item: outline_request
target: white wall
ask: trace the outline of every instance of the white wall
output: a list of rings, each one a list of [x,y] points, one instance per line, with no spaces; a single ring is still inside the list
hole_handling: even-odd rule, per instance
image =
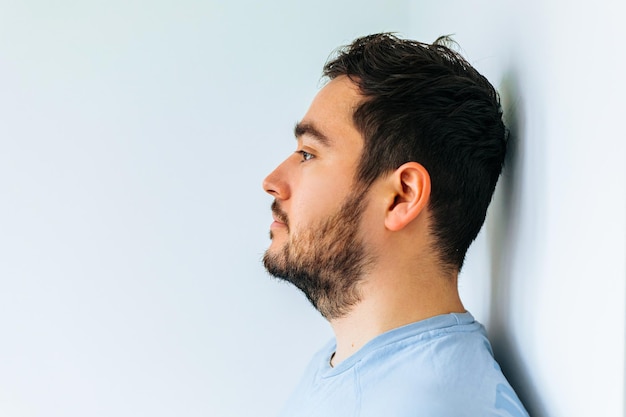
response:
[[[626,40],[625,11],[618,1],[578,2],[536,0],[527,2],[449,1],[440,4],[412,1],[411,37],[433,39],[441,33],[453,33],[469,60],[500,88],[512,127],[512,145],[508,163],[483,232],[471,250],[461,283],[466,306],[487,325],[500,362],[534,417],[624,416],[624,348],[626,299],[626,136],[623,127],[623,100],[626,95],[626,81],[623,76],[626,59],[623,49]]]
[[[392,29],[427,42],[444,33],[453,33],[472,63],[502,89],[518,137],[483,234],[471,250],[461,283],[467,307],[487,325],[504,368],[535,417],[623,416],[626,250],[626,184],[624,134],[619,123],[626,91],[623,78],[624,13],[606,0],[583,6],[558,0],[521,2],[451,1],[443,3],[397,0],[375,6],[356,1],[302,3],[274,0],[267,2],[192,1],[164,2],[0,0],[0,416],[271,416],[282,404],[314,350],[331,334],[327,326],[296,290],[268,279],[259,262],[267,242],[270,198],[261,192],[261,178],[293,149],[292,128],[317,90],[321,66],[332,49],[362,34]]]
[[[267,277],[259,261],[268,241],[271,198],[262,192],[261,179],[294,148],[292,129],[318,88],[321,68],[332,49],[366,32],[408,29],[408,3],[400,0],[364,9],[359,1],[318,1],[307,4],[287,1],[72,1],[0,0],[0,417],[145,416],[272,416],[283,403],[313,351],[331,335],[327,326],[296,291]]]

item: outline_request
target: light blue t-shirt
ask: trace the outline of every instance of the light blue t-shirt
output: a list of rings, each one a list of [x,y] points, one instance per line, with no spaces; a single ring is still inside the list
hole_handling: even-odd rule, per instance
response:
[[[370,341],[357,352],[333,368],[329,362],[335,348],[334,340],[317,353],[308,367],[303,378],[280,415],[284,417],[480,417],[500,416],[528,417],[527,413],[494,359],[484,328],[469,313],[441,315],[392,330]]]

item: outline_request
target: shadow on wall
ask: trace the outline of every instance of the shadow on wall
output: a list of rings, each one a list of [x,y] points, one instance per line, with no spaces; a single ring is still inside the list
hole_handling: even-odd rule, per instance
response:
[[[537,218],[531,213],[524,213],[523,210],[528,207],[523,200],[532,195],[529,191],[529,176],[523,175],[532,170],[543,172],[543,159],[529,151],[527,123],[523,97],[519,90],[518,79],[514,71],[509,71],[505,76],[499,88],[505,115],[505,121],[510,131],[507,156],[503,173],[495,193],[490,215],[487,238],[490,252],[491,304],[489,323],[489,332],[495,355],[508,379],[532,417],[548,417],[524,358],[520,341],[516,339],[516,330],[513,326],[515,314],[524,314],[533,306],[516,307],[515,301],[519,301],[520,294],[513,294],[514,279],[522,279],[533,270],[532,263],[539,257],[532,257],[523,265],[519,265],[520,241],[527,232],[521,228],[528,227],[528,218]],[[538,245],[533,245],[530,251],[539,250]],[[523,248],[524,256],[528,255],[529,249]],[[527,157],[532,153],[533,158]]]

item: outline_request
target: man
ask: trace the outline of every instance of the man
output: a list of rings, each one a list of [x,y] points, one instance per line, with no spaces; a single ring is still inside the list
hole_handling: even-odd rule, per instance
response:
[[[263,259],[268,273],[295,284],[330,323],[336,337],[313,358],[303,379],[283,411],[284,417],[315,416],[405,417],[528,416],[494,359],[483,328],[463,307],[457,289],[457,276],[468,248],[481,227],[505,158],[506,136],[498,95],[490,83],[456,53],[445,46],[445,38],[431,45],[400,39],[388,33],[358,38],[324,66],[324,75],[330,80],[316,96],[304,118],[296,126],[297,149],[264,180],[264,189],[275,198],[272,207],[271,244]]]

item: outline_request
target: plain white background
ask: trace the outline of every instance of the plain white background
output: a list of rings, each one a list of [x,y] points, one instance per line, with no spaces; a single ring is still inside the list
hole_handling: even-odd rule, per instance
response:
[[[295,289],[268,278],[259,262],[268,240],[270,198],[261,189],[262,178],[294,149],[292,130],[320,85],[320,70],[332,49],[362,34],[390,30],[429,42],[442,34],[453,34],[467,58],[501,90],[516,140],[485,227],[471,251],[460,283],[466,307],[487,325],[500,361],[534,417],[623,416],[626,252],[626,140],[621,123],[626,86],[621,74],[624,64],[624,14],[615,0],[581,4],[559,0],[523,2],[451,1],[440,5],[418,1],[364,2],[212,1],[0,1],[0,416],[274,416],[313,352],[332,335],[327,325]]]

